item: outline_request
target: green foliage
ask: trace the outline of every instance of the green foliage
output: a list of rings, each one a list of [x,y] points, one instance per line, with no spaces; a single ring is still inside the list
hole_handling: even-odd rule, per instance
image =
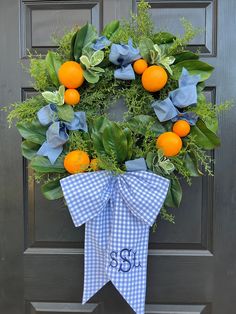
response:
[[[102,32],[102,35],[107,37],[109,40],[113,34],[119,29],[120,24],[119,20],[114,20],[112,21],[105,25],[105,26]]]
[[[87,53],[85,54],[80,57],[80,62],[82,63],[84,70],[83,74],[86,81],[93,84],[98,82],[100,77],[105,71],[105,70],[97,66],[103,61],[104,57],[104,52],[101,50],[91,52],[89,49],[89,53]]]
[[[170,55],[174,55],[179,53],[182,52],[188,43],[202,31],[198,28],[194,28],[192,24],[187,20],[185,18],[181,18],[181,22],[184,29],[184,33],[183,37],[177,37],[174,40],[172,45],[170,45],[168,52]]]
[[[61,188],[59,180],[54,180],[56,181],[50,181],[46,183],[41,186],[41,190],[45,198],[49,200],[54,200],[59,199],[63,197],[63,193]]]
[[[14,121],[18,121],[24,123],[33,122],[31,121],[35,120],[36,114],[46,103],[44,99],[41,95],[37,95],[32,98],[28,98],[28,99],[21,103],[19,102],[11,104],[9,110],[10,112],[8,113],[7,120],[10,126],[11,126]]]
[[[52,88],[53,86],[48,73],[46,60],[40,55],[36,54],[35,58],[30,52],[28,55],[30,61],[29,72],[34,81],[33,84],[34,89],[38,91],[43,91],[43,90]]]
[[[62,59],[60,55],[57,52],[49,51],[46,56],[45,61],[46,63],[47,71],[54,86],[59,87],[60,83],[59,82],[58,75],[58,71],[62,63]]]
[[[208,79],[211,75],[214,69],[212,66],[204,62],[197,60],[185,60],[183,61],[178,63],[172,66],[173,72],[173,78],[177,80],[180,76],[182,72],[182,69],[185,68],[189,71],[190,75],[200,75],[200,81],[204,81]]]
[[[66,31],[64,35],[62,36],[58,36],[54,34],[53,39],[53,40],[58,47],[57,50],[58,53],[61,57],[63,61],[65,61],[70,60],[71,48],[71,42],[73,37],[78,30],[80,28],[76,27],[75,27],[70,30],[71,31]]]
[[[146,37],[153,38],[154,36],[154,25],[153,21],[149,12],[150,7],[149,3],[143,0],[142,0],[138,3],[137,10],[137,14],[132,14],[131,12],[131,19],[130,21],[124,20],[122,21],[120,26],[118,30],[111,36],[110,40],[115,43],[127,43],[131,37],[134,43],[134,44],[138,45],[139,42],[142,37]]]
[[[79,59],[83,53],[83,50],[91,44],[97,37],[97,33],[96,28],[92,25],[88,23],[87,24],[82,27],[82,28],[78,30],[74,39],[74,44],[72,48],[72,54],[75,61],[79,62]]]
[[[37,172],[46,173],[66,173],[63,163],[64,158],[62,156],[57,159],[53,166],[47,157],[39,156],[35,156],[30,163],[31,168]]]

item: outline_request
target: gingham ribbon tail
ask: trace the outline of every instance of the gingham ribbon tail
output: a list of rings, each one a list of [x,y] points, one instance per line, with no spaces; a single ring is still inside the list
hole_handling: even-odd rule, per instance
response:
[[[146,289],[146,275],[148,248],[149,228],[153,225],[167,194],[169,184],[169,180],[147,171],[137,171],[129,172],[116,176],[109,172],[105,171],[98,171],[78,174],[67,177],[61,180],[61,185],[65,199],[75,226],[79,226],[86,223],[85,240],[85,263],[84,284],[83,303],[87,302],[93,295],[110,280],[116,288],[137,314],[144,314]]]

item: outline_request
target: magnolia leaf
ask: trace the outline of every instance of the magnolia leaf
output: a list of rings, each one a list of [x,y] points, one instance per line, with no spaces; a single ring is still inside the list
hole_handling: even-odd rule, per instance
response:
[[[53,84],[57,87],[59,86],[58,73],[58,71],[60,67],[62,64],[62,60],[59,54],[55,52],[51,51],[49,51],[46,56],[45,60],[47,68],[48,73],[51,80]]]
[[[175,207],[173,208],[179,207],[180,203],[181,203],[182,195],[182,189],[178,179],[176,178],[172,178],[174,179],[171,179],[169,188],[166,199],[164,205],[168,207]]]
[[[41,186],[41,190],[46,199],[51,200],[55,200],[59,199],[63,197],[63,193],[60,185],[60,181],[58,180],[54,180],[56,181],[53,181],[46,183]]]
[[[54,164],[52,165],[48,158],[43,156],[37,156],[33,158],[30,164],[31,168],[36,171],[38,172],[47,173],[62,173],[66,172],[64,167],[63,160],[62,158],[58,158]]]
[[[156,44],[155,43],[153,47],[160,57],[161,57],[163,53],[162,52],[161,48]]]
[[[118,29],[120,24],[119,20],[114,20],[110,22],[104,27],[104,28],[102,32],[102,35],[107,37],[109,39]]]
[[[28,140],[24,140],[21,144],[21,150],[22,154],[26,159],[31,160],[34,156],[35,158],[36,154],[40,147],[40,145],[32,142]]]
[[[166,32],[159,32],[155,34],[154,33],[154,38],[153,40],[155,44],[161,44],[172,43],[176,38],[176,36],[170,33]]]
[[[153,48],[154,44],[152,40],[148,38],[142,38],[140,41],[139,46],[139,50],[142,57],[144,59],[149,63],[151,60],[150,55],[150,51],[154,49]]]
[[[70,56],[70,60],[74,60],[74,48],[75,42],[77,35],[78,31],[76,31],[73,36],[71,40],[71,45]]]
[[[91,67],[91,63],[88,57],[84,55],[83,54],[80,58],[80,62],[87,68],[85,69],[89,69]]]
[[[93,121],[92,128],[92,132],[96,133],[101,132],[103,132],[104,128],[111,123],[110,122],[106,117],[105,117],[101,116],[97,118]]]
[[[114,156],[118,162],[124,162],[127,158],[127,147],[128,143],[127,142],[127,138],[125,134],[122,130],[116,123],[112,122],[107,126],[105,127],[102,136],[102,140],[104,148],[107,154],[111,156]]]
[[[131,130],[139,133],[143,135],[145,135],[148,128],[149,127],[150,127],[154,124],[156,120],[155,118],[148,115],[139,115],[134,117],[128,121],[128,125]]]
[[[99,51],[95,51],[91,57],[90,62],[91,62],[91,66],[93,66],[93,67],[99,64],[103,61],[104,57],[104,52],[101,50],[97,50]]]
[[[42,144],[46,139],[46,132],[48,127],[43,126],[36,120],[32,122],[26,122],[22,123],[22,122],[17,123],[17,128],[20,134],[23,138],[36,144]]]
[[[100,132],[93,132],[91,136],[93,143],[95,149],[97,154],[100,155],[106,155],[106,151],[105,151],[102,139],[102,133]]]
[[[214,69],[214,67],[204,62],[197,60],[187,60],[183,61],[173,65],[172,67],[173,73],[173,78],[177,80],[178,80],[182,72],[182,69],[185,68],[189,71],[190,75],[200,75],[200,81],[204,81],[208,79],[211,75]]]
[[[57,110],[59,119],[67,122],[71,122],[74,117],[74,113],[73,109],[70,105],[64,104],[64,105],[57,107]]]
[[[83,48],[84,48],[92,43],[97,37],[97,33],[96,28],[92,25],[88,23],[80,29],[77,33],[74,45],[74,59],[78,62],[82,54],[82,52]]]
[[[187,153],[185,156],[184,161],[184,165],[185,167],[188,171],[190,176],[195,177],[199,176],[203,174],[198,168],[198,163],[197,159],[195,155],[191,153]]]
[[[180,53],[175,55],[175,64],[176,64],[183,61],[190,60],[197,60],[199,59],[199,55],[197,55],[197,54],[190,51],[184,51]]]
[[[205,123],[200,119],[199,118],[196,124],[196,125],[191,127],[191,132],[190,134],[194,136],[195,141],[197,144],[198,145],[204,149],[209,150],[213,149],[218,146],[220,145],[220,140],[218,136],[213,132],[209,129],[207,127]]]
[[[133,144],[132,133],[130,129],[129,128],[125,128],[123,131],[126,136],[127,140],[127,158],[129,159],[133,158],[132,157],[133,149],[132,151]]]
[[[43,94],[42,95],[45,100],[49,103],[54,103],[55,105],[58,101],[58,94],[54,92],[46,91],[41,93]]]

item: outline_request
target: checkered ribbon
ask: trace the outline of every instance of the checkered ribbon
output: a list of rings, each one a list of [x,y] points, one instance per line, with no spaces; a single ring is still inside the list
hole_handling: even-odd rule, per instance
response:
[[[134,171],[115,176],[111,172],[105,171],[97,171],[72,175],[63,179],[60,181],[66,202],[75,226],[80,226],[86,222],[85,241],[85,266],[84,283],[83,304],[89,300],[94,294],[108,282],[111,281],[123,297],[137,314],[144,314],[146,287],[146,275],[148,248],[149,228],[153,225],[167,194],[169,184],[169,180],[147,171]]]

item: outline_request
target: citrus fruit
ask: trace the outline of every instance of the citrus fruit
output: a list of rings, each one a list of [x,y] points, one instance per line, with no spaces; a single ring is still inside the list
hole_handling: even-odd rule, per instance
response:
[[[143,59],[138,59],[140,60],[136,60],[133,65],[133,70],[134,68],[135,73],[140,74],[141,74],[146,70],[148,66],[147,62]]]
[[[79,103],[80,99],[80,93],[75,89],[67,89],[64,94],[64,100],[66,104],[74,106],[75,105]]]
[[[61,84],[68,88],[77,88],[81,86],[83,84],[84,80],[83,74],[83,70],[80,64],[74,61],[66,61],[66,62],[62,64],[58,71],[58,77]]]
[[[67,154],[64,160],[64,166],[67,171],[72,174],[83,172],[89,167],[90,161],[88,154],[86,152],[79,150],[74,150]]]
[[[188,135],[190,131],[190,125],[187,121],[183,120],[178,120],[180,121],[175,122],[173,126],[173,132],[180,136],[180,137],[184,137]]]
[[[168,78],[167,73],[163,67],[155,65],[152,65],[145,70],[142,75],[142,84],[145,90],[149,91],[150,92],[155,92],[160,90],[166,85],[167,81]]]
[[[180,137],[176,134],[173,132],[164,132],[166,133],[162,133],[157,139],[156,144],[157,148],[162,150],[164,155],[164,156],[169,157],[177,155],[180,151],[182,147],[182,141]]]
[[[93,158],[90,163],[90,166],[92,170],[97,171],[99,169],[98,164],[98,159],[97,158]]]

